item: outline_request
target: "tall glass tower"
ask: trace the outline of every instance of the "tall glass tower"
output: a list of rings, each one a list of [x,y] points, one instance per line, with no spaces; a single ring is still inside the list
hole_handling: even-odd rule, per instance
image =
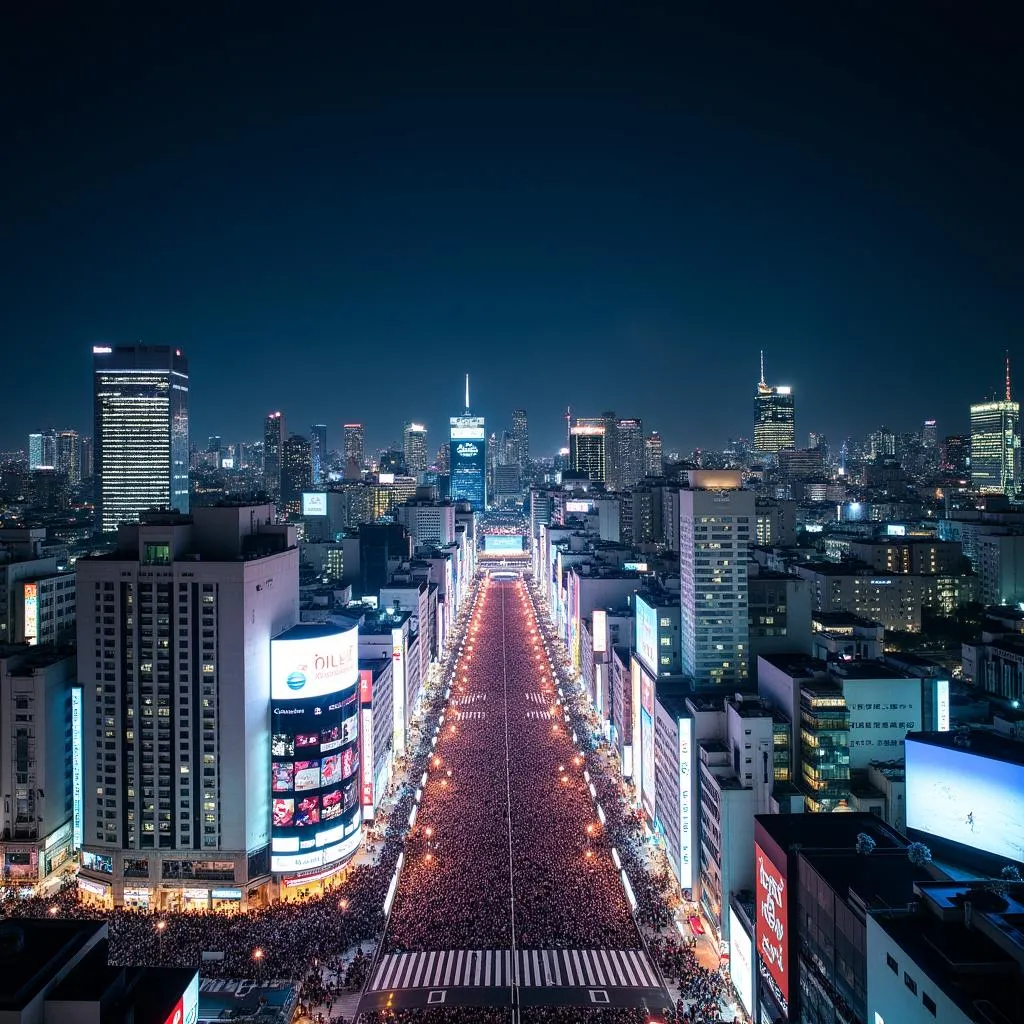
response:
[[[487,496],[487,440],[484,417],[471,415],[469,403],[469,377],[467,373],[466,380],[465,411],[463,415],[450,417],[450,476],[451,480],[450,495],[453,501],[468,502],[473,511],[480,512],[486,510]]]
[[[776,454],[780,451],[795,448],[795,412],[792,388],[788,386],[768,386],[764,377],[764,361],[761,353],[761,375],[755,397],[755,416],[753,450],[760,454]]]
[[[93,350],[94,380],[95,493],[97,524],[103,532],[115,531],[120,523],[138,521],[141,513],[153,507],[170,508],[186,514],[189,510],[189,381],[187,360],[180,349],[167,346],[94,346]]]
[[[971,405],[970,473],[972,488],[981,493],[1004,494],[1014,498],[1021,487],[1020,404],[1012,399],[1009,360],[1007,356],[1006,365],[1005,398]]]

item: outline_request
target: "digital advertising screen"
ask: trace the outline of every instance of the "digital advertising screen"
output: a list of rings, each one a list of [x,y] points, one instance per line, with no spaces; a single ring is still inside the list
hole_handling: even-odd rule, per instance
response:
[[[525,550],[524,543],[525,538],[521,535],[486,534],[484,538],[484,552],[491,554],[520,554]]]
[[[694,888],[693,857],[694,830],[692,823],[694,804],[694,774],[691,767],[693,740],[693,720],[687,717],[678,720],[679,744],[678,758],[679,762],[680,852],[679,877],[681,889]]]
[[[272,722],[270,780],[272,817],[271,840],[271,871],[281,873],[323,867],[345,857],[355,847],[348,841],[357,834],[361,820],[359,801],[359,692],[355,673],[348,686],[318,697],[271,699]]]
[[[592,618],[593,636],[593,651],[596,653],[604,653],[607,649],[607,611],[602,609],[598,609],[593,612]]]
[[[789,981],[788,946],[788,882],[756,842],[755,844],[756,927],[755,933],[760,977],[764,977],[784,1012],[788,1016]]]
[[[651,678],[641,670],[641,779],[643,807],[653,820],[655,810],[655,741],[654,718],[654,684]]]
[[[657,615],[655,609],[648,605],[643,598],[637,595],[635,606],[637,642],[637,652],[641,660],[655,674],[658,670],[657,631]]]
[[[354,685],[358,675],[358,626],[343,630],[317,625],[295,627],[271,641],[271,699],[276,701],[287,700],[305,700],[335,693]]]
[[[588,500],[567,500],[564,505],[564,509],[566,513],[588,514],[593,510],[593,503]]]
[[[962,748],[942,747],[908,738],[905,743],[906,797],[906,823],[908,828],[1020,863],[1024,863],[1024,766],[990,759]]]
[[[744,1011],[749,1015],[753,1015],[753,987],[752,942],[735,912],[730,907],[730,976]]]
[[[322,492],[302,493],[302,516],[327,516],[327,494]]]
[[[30,646],[38,643],[38,585],[34,583],[25,583],[23,595],[24,605],[24,639]]]

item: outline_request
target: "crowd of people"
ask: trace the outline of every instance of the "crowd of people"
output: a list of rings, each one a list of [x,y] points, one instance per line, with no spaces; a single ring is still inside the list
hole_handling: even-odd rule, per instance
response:
[[[453,679],[452,701],[433,752],[416,824],[407,841],[407,857],[386,939],[388,950],[519,948],[637,948],[640,940],[584,777],[584,760],[572,744],[528,594],[522,583],[495,582],[482,585],[476,615]],[[473,709],[472,716],[460,717],[462,706]]]
[[[395,775],[415,782],[398,784],[387,814],[379,816],[367,840],[376,847],[373,861],[349,868],[342,883],[320,894],[235,915],[204,912],[101,911],[82,902],[73,879],[55,895],[0,901],[0,916],[105,918],[109,923],[111,964],[201,966],[204,976],[289,980],[299,988],[300,1007],[329,1024],[348,1024],[332,1010],[342,993],[363,987],[385,924],[383,903],[400,854],[404,864],[384,940],[383,951],[533,948],[637,948],[645,943],[667,981],[678,983],[681,999],[661,1016],[670,1024],[701,1024],[718,1020],[723,976],[700,966],[688,945],[663,937],[673,920],[673,883],[666,870],[650,871],[642,824],[617,773],[610,770],[587,700],[551,673],[533,604],[523,583],[485,582],[480,586],[461,655],[449,677],[452,699],[445,707],[443,687],[427,692],[419,730]],[[363,1013],[363,1021],[495,1024],[511,1020],[510,1008],[448,1007]],[[525,1024],[614,1024],[647,1020],[642,1010],[585,1007],[521,1007],[517,1019]],[[632,914],[610,854],[615,846],[638,905]],[[422,772],[427,773],[413,829],[407,826]],[[600,822],[588,787],[592,783],[606,820]],[[203,951],[222,953],[223,959],[202,960]]]

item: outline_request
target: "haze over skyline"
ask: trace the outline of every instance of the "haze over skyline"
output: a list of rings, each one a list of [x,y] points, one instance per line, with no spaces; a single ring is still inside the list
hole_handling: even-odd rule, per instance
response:
[[[559,447],[566,403],[583,416],[611,408],[663,433],[667,448],[722,447],[729,436],[750,436],[759,349],[765,349],[767,381],[795,387],[798,444],[814,429],[834,440],[879,426],[908,431],[934,416],[943,434],[967,429],[967,406],[1001,387],[1004,349],[1014,357],[1022,319],[1019,279],[1024,206],[1015,178],[1021,143],[1011,128],[1022,85],[1007,32],[974,9],[912,4],[900,8],[796,5],[688,12],[650,7],[586,12],[548,5],[510,10],[502,27],[470,8],[431,10],[385,26],[366,13],[307,11],[281,24],[252,13],[231,21],[174,10],[19,14],[9,28],[4,86],[11,97],[0,210],[6,229],[0,273],[8,398],[0,445],[24,448],[27,430],[68,425],[89,432],[91,345],[141,341],[181,346],[190,360],[192,437],[259,438],[265,413],[282,408],[295,432],[324,421],[337,448],[343,421],[364,421],[370,448],[398,440],[404,418],[426,421],[434,450],[462,402],[462,373],[471,372],[474,404],[494,428],[509,425],[513,406],[528,409],[534,456]],[[401,369],[416,385],[393,387]]]

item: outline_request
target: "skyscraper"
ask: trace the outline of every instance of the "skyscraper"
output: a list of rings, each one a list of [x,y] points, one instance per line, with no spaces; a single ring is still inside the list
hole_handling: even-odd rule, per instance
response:
[[[114,531],[121,522],[136,522],[143,511],[155,507],[172,508],[186,514],[189,509],[189,381],[187,361],[180,349],[164,346],[129,345],[93,347],[95,465],[97,522],[102,532]]]
[[[56,436],[53,430],[33,433],[29,434],[29,471],[46,468],[56,468]]]
[[[292,435],[282,444],[280,509],[285,517],[298,517],[302,511],[302,493],[311,489],[313,478],[312,451],[310,441],[299,435]]]
[[[935,419],[929,419],[924,421],[922,429],[921,442],[923,447],[933,449],[938,448],[937,423]]]
[[[597,482],[605,482],[607,470],[607,454],[605,426],[579,421],[570,428],[570,464],[573,472],[586,473],[590,480]]]
[[[963,435],[948,435],[944,440],[942,447],[941,467],[943,471],[957,478],[965,478],[968,474],[968,467],[970,447],[970,438]]]
[[[265,422],[264,451],[264,489],[269,498],[276,503],[281,496],[281,482],[283,443],[286,436],[284,415],[280,412],[269,413]]]
[[[792,388],[788,386],[767,386],[764,377],[763,351],[761,357],[761,376],[755,396],[754,451],[760,454],[775,454],[782,450],[795,448],[795,415]]]
[[[527,413],[525,409],[515,409],[512,414],[512,433],[517,462],[523,475],[529,468],[530,457],[529,450],[529,437]]]
[[[197,508],[190,517],[144,513],[141,523],[119,534],[116,558],[80,558],[76,564],[78,604],[78,682],[82,685],[85,793],[103,792],[103,799],[85,798],[83,877],[122,905],[125,886],[134,887],[151,910],[177,905],[209,909],[212,877],[239,891],[243,907],[250,887],[267,888],[271,840],[271,637],[294,625],[298,617],[299,560],[293,528],[272,524],[274,509],[266,506]]]
[[[1003,399],[971,405],[970,471],[972,488],[981,493],[999,493],[1015,497],[1020,486],[1020,407],[1018,402],[1012,400],[1009,359],[1007,355],[1006,364],[1005,395]]]
[[[644,438],[644,476],[657,477],[662,476],[664,469],[663,461],[662,440],[659,431],[654,431]]]
[[[349,467],[352,463],[358,471],[364,467],[365,453],[365,436],[363,423],[345,423],[344,428],[344,454],[346,466],[346,477],[349,477]]]
[[[406,470],[410,475],[415,475],[425,470],[429,463],[429,459],[427,443],[427,429],[425,425],[407,421],[404,426],[403,433],[403,451]]]
[[[619,471],[617,417],[614,411],[605,411],[602,415],[600,422],[604,428],[604,449],[605,471],[604,479],[610,489],[618,490],[621,486]]]
[[[680,490],[679,527],[681,590],[680,616],[682,664],[683,672],[691,676],[697,686],[739,686],[745,682],[749,668],[747,559],[752,527],[756,523],[755,492],[741,489],[742,475],[739,471],[696,471],[688,472],[688,485]]]
[[[449,455],[451,482],[449,495],[453,501],[464,501],[469,503],[473,511],[482,512],[487,508],[487,440],[484,417],[471,415],[469,400],[469,377],[467,373],[465,384],[465,411],[463,415],[450,417],[450,442]]]
[[[327,424],[313,424],[310,429],[311,454],[312,458],[312,475],[314,484],[319,484],[322,476],[326,469],[326,462],[328,453],[327,444]]]
[[[58,471],[66,476],[69,484],[76,487],[82,481],[81,452],[81,444],[78,432],[71,430],[60,431],[56,438],[56,467]]]
[[[644,453],[644,440],[642,422],[639,418],[618,419],[616,427],[618,450],[618,484],[621,489],[629,489],[645,476]]]

